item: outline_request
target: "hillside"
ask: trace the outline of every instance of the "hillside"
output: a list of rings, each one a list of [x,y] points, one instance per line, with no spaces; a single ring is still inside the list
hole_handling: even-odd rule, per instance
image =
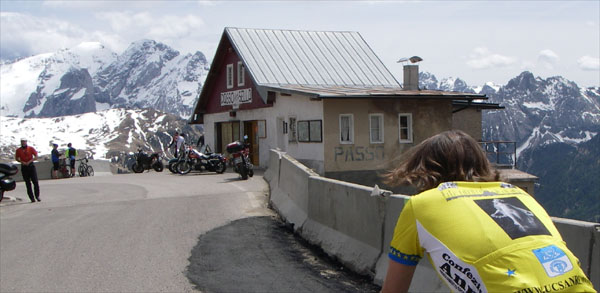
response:
[[[546,209],[550,215],[560,217],[595,222],[600,222],[600,135],[596,135],[592,140],[575,146],[564,143],[556,143],[541,147],[534,152],[531,158],[533,163],[529,171],[540,178],[535,194],[537,199]]]
[[[30,145],[34,146],[38,151],[40,156],[46,156],[50,154],[52,142],[59,144],[59,149],[64,149],[70,141],[78,150],[80,155],[87,155],[99,159],[104,159],[117,162],[127,156],[131,152],[135,152],[139,146],[147,151],[162,151],[169,155],[168,146],[175,131],[182,131],[190,137],[190,141],[195,142],[203,131],[201,127],[188,125],[186,120],[172,114],[165,113],[151,109],[111,109],[98,112],[50,118],[28,118],[0,117],[2,138],[0,142],[0,161],[12,161],[14,157],[14,151],[19,145],[19,140],[23,137],[27,138]]]

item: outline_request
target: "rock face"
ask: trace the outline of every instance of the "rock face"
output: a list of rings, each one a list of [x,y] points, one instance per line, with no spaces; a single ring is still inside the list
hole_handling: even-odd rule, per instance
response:
[[[116,161],[127,156],[131,152],[136,152],[138,148],[151,152],[163,152],[167,157],[170,153],[168,146],[175,131],[186,133],[189,142],[195,143],[203,131],[202,127],[187,124],[187,120],[175,115],[162,112],[152,109],[111,109],[97,112],[49,118],[34,118],[0,117],[2,137],[0,141],[0,160],[11,162],[14,158],[14,152],[18,146],[20,137],[27,135],[29,144],[35,147],[41,156],[49,155],[51,148],[51,143],[58,143],[60,149],[64,149],[67,143],[72,142],[80,154],[91,156],[97,159],[109,159]]]
[[[600,174],[600,161],[598,155],[600,124],[600,88],[596,87],[582,89],[576,84],[559,76],[542,79],[529,72],[523,72],[503,86],[487,84],[482,87],[468,87],[477,93],[486,94],[491,102],[498,103],[507,108],[503,110],[485,111],[483,115],[483,140],[502,140],[515,141],[517,145],[517,168],[539,177],[535,192],[537,200],[549,211],[549,215],[596,222],[600,221]],[[422,87],[427,86],[428,89],[439,89],[440,84],[455,84],[456,88],[446,87],[443,89],[459,91],[465,88],[462,83],[438,82],[434,75],[424,73]]]
[[[182,56],[179,52],[161,43],[149,39],[132,43],[121,55],[110,52],[103,45],[86,43],[72,49],[66,49],[50,54],[44,54],[1,65],[2,75],[2,95],[3,99],[0,103],[0,115],[14,117],[54,117],[92,112],[112,108],[131,108],[135,109],[152,108],[187,118],[191,115],[195,101],[202,87],[202,82],[208,72],[209,65],[203,53],[199,52]]]
[[[507,85],[500,88],[497,93],[489,95],[490,101],[500,103],[507,108],[502,111],[490,111],[484,114],[484,139],[505,139],[517,142],[519,159],[518,166],[526,172],[532,163],[530,159],[532,151],[539,147],[554,143],[564,143],[575,145],[589,140],[600,131],[600,111],[599,88],[580,89],[576,84],[561,77],[551,77],[547,79],[535,78],[531,72],[524,72],[510,81]]]

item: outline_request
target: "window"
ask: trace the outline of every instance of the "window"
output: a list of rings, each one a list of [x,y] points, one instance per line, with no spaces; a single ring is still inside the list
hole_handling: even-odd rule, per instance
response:
[[[341,114],[339,119],[340,131],[340,143],[343,144],[353,144],[354,140],[353,118],[353,114]]]
[[[289,117],[289,128],[288,141],[291,142],[297,142],[296,122],[296,117]]]
[[[322,120],[307,120],[303,121],[297,121],[297,133],[299,142],[322,142]]]
[[[408,113],[402,113],[400,114],[399,115],[399,142],[402,143],[412,143],[413,141],[412,119],[412,114]]]
[[[370,128],[370,143],[374,144],[379,143],[383,143],[384,141],[384,135],[383,114],[370,114],[369,116]]]
[[[229,89],[233,88],[233,64],[228,64],[226,68],[226,75],[227,89]]]
[[[245,84],[245,68],[242,62],[240,60],[237,64],[237,76],[238,86],[244,86]]]

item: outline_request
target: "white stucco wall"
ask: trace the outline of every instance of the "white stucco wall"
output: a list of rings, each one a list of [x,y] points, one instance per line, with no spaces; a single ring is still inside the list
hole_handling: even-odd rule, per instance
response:
[[[266,120],[266,138],[259,138],[259,166],[263,168],[267,166],[269,159],[269,150],[277,148],[288,153],[293,157],[301,161],[309,161],[308,165],[316,171],[322,174],[323,170],[324,155],[323,152],[323,142],[318,143],[312,142],[308,143],[300,142],[289,142],[289,124],[287,134],[283,134],[283,121],[289,123],[289,117],[296,117],[297,121],[304,120],[323,120],[323,112],[322,101],[318,100],[310,100],[309,97],[300,95],[284,96],[277,94],[276,100],[273,107],[245,110],[236,110],[236,117],[230,117],[229,112],[210,114],[204,114],[204,122],[205,142],[213,146],[216,144],[215,123],[221,122],[240,121],[240,132],[243,136],[243,121]]]

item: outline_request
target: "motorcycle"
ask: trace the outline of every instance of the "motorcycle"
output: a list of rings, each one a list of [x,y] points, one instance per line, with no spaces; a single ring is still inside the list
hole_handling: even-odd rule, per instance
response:
[[[239,174],[243,181],[253,176],[253,166],[250,160],[249,155],[250,153],[248,144],[238,141],[234,141],[226,146],[227,152],[231,154],[233,158],[234,171]]]
[[[131,168],[135,173],[141,173],[145,170],[153,169],[157,172],[162,172],[164,168],[160,155],[160,153],[153,153],[149,156],[147,153],[143,152],[141,148],[138,148],[138,153],[134,155],[135,161]]]
[[[178,158],[172,158],[174,159],[170,159],[167,166],[168,166],[169,171],[175,174],[179,173],[178,172],[177,167],[176,169],[178,162],[179,164],[180,159]]]
[[[202,171],[211,171],[220,174],[224,173],[226,169],[226,158],[222,154],[212,153],[203,153],[196,151],[193,147],[189,146],[185,153],[184,159],[180,160],[173,168],[181,174],[187,174],[193,170]]]
[[[4,196],[4,192],[14,190],[16,186],[16,184],[15,180],[10,177],[18,173],[18,169],[15,165],[0,163],[0,200],[1,202]]]

